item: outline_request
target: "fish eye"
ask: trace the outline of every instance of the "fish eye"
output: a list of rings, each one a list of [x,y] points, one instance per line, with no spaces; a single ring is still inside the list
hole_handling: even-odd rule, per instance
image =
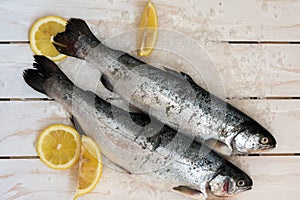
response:
[[[261,143],[262,144],[266,144],[270,141],[269,140],[267,137],[263,137],[263,139],[262,137],[260,141]]]
[[[238,187],[242,187],[245,186],[245,181],[241,179],[237,181],[237,185]]]

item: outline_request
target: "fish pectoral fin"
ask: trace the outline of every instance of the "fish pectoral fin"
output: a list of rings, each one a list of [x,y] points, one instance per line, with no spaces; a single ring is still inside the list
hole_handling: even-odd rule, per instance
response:
[[[104,155],[102,155],[102,161],[103,165],[110,169],[112,169],[116,171],[121,173],[132,174],[132,173],[123,167],[119,165],[112,161]]]
[[[114,91],[114,87],[109,80],[108,80],[104,74],[102,74],[100,78],[100,80],[104,87],[108,90],[112,92]]]
[[[215,152],[224,156],[230,156],[232,153],[232,148],[225,143],[216,139],[208,139],[210,140],[205,140],[204,144],[208,147],[214,150]]]
[[[115,163],[108,158],[104,155],[102,155],[102,161],[103,165],[104,165],[109,168],[122,173],[132,174],[132,173],[123,167]],[[75,128],[81,135],[85,134],[85,132],[82,128],[78,121],[74,116],[73,114],[70,119],[72,123]]]
[[[104,99],[112,104],[128,112],[137,113],[141,113],[143,112],[131,104],[122,99],[119,95],[114,92],[114,87],[110,82],[105,76],[103,73],[100,79],[100,80],[105,89],[106,89],[110,92],[107,93],[110,93],[109,96],[108,96]]]
[[[178,192],[185,194],[183,195],[196,196],[201,196],[199,195],[203,196],[204,194],[200,191],[196,189],[194,189],[188,186],[184,186],[180,185],[180,186],[173,187],[173,191],[174,190]]]
[[[141,110],[132,105],[133,104],[128,103],[119,97],[115,98],[116,97],[108,97],[104,100],[106,101],[113,105],[126,111],[126,112],[133,113],[144,113]]]

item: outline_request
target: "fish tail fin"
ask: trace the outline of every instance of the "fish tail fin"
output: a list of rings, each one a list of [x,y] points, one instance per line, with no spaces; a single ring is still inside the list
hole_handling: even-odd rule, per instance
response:
[[[51,73],[59,73],[59,74],[63,73],[58,67],[55,63],[46,57],[44,56],[36,55],[34,56],[35,60],[35,63],[33,63],[33,69],[26,69],[23,73],[23,77],[26,83],[30,86],[37,91],[47,95],[45,90],[43,86],[46,80],[51,77]]]
[[[37,70],[33,69],[25,69],[23,73],[23,77],[26,83],[35,90],[41,93],[46,94],[46,93],[43,87],[43,83],[44,83],[46,79],[40,74],[39,74]]]
[[[75,57],[82,59],[86,59],[85,58],[91,48],[95,48],[96,46],[100,44],[100,42],[93,34],[84,20],[80,19],[71,18],[67,23],[65,31],[57,34],[54,38],[54,42],[53,43],[56,48],[59,52],[70,56]]]

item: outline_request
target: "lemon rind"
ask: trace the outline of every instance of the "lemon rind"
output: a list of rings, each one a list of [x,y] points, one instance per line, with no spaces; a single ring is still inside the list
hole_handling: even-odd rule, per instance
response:
[[[53,21],[54,21],[65,26],[67,24],[67,20],[63,19],[62,17],[56,16],[47,16],[40,18],[34,22],[34,23],[31,27],[29,35],[30,45],[31,48],[33,52],[37,55],[43,55],[43,54],[36,45],[34,41],[35,41],[35,35],[41,25],[48,22]],[[67,56],[63,54],[59,54],[59,55],[54,57],[46,55],[44,55],[53,61],[59,61],[67,57]]]
[[[82,139],[81,141],[83,146],[84,144],[82,143],[88,142],[92,144],[92,145],[96,150],[98,163],[98,167],[96,171],[97,171],[96,178],[90,186],[84,189],[77,189],[74,197],[73,200],[77,199],[78,197],[86,194],[89,193],[96,187],[100,180],[102,173],[102,159],[101,152],[98,146],[95,141],[91,138],[87,136],[82,135]],[[90,152],[87,148],[87,152],[88,150],[90,154],[92,154],[91,151]]]
[[[155,30],[152,42],[151,41],[150,45],[147,45],[147,47],[143,49],[142,46],[143,46],[142,43],[144,42],[141,42],[141,45],[137,47],[137,55],[142,57],[146,57],[150,55],[151,55],[155,48],[157,42],[158,34],[158,18],[156,8],[154,4],[149,0],[143,11],[141,20],[140,21],[139,25],[139,29],[150,28]],[[155,17],[154,19],[155,21],[155,26],[153,27],[142,27],[142,25],[141,23],[147,9],[151,9]],[[139,32],[138,34],[140,34]],[[139,44],[139,41],[138,42]]]
[[[62,170],[68,169],[71,167],[78,161],[80,153],[80,137],[78,132],[73,128],[69,126],[61,124],[54,124],[56,125],[52,125],[43,130],[39,136],[36,145],[37,152],[41,161],[47,166],[53,169]],[[54,130],[62,130],[66,131],[71,132],[74,137],[74,141],[75,140],[77,144],[77,148],[75,152],[74,157],[67,163],[63,165],[56,165],[48,161],[45,157],[41,148],[42,148],[42,144],[43,140],[47,135],[50,132]]]

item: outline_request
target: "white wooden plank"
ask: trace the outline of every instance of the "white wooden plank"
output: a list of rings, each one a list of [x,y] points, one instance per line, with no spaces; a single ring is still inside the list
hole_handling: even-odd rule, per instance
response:
[[[38,160],[11,160],[0,160],[0,185],[1,183],[0,199],[5,200],[13,199],[17,200],[21,199],[24,200],[28,199],[32,200],[43,199],[55,199],[59,200],[72,199],[75,193],[77,177],[77,167],[74,167],[69,170],[59,171],[48,168]],[[104,199],[102,200],[141,199],[150,200],[158,198],[162,200],[173,199],[186,199],[181,197],[181,195],[153,188],[144,183],[138,182],[127,174],[115,171],[114,170],[104,166],[102,177],[98,185],[93,192],[80,198],[81,199]]]
[[[26,102],[16,101],[12,102],[0,102],[0,118],[3,119],[0,124],[0,156],[12,156],[37,155],[34,146],[38,134],[41,130],[49,125],[56,123],[65,123],[69,124],[69,116],[59,104],[55,102],[41,101],[24,101]],[[282,153],[300,153],[300,136],[297,131],[300,129],[300,124],[298,123],[300,114],[300,100],[265,100],[263,101],[237,100],[231,102],[238,107],[242,108],[244,111],[263,125],[274,135],[278,143],[276,149],[265,153],[271,154]]]
[[[191,75],[196,82],[205,87],[208,86],[210,92],[220,94],[229,98],[236,97],[267,97],[276,96],[283,97],[300,95],[300,77],[299,68],[300,60],[297,52],[299,51],[300,45],[292,45],[264,44],[260,45],[238,44],[217,43],[198,44],[203,49],[192,49],[199,54],[198,57],[204,56],[201,58],[196,58],[188,59],[186,54],[177,54],[173,55],[166,51],[162,51],[156,50],[151,57],[147,59],[150,63],[157,63],[168,66],[187,73]],[[220,87],[223,93],[216,89]],[[207,62],[206,57],[212,60]],[[157,45],[161,45],[159,40]],[[190,51],[188,54],[195,53]],[[180,44],[176,45],[180,48]],[[206,71],[211,70],[210,73]],[[203,53],[204,50],[207,54]]]
[[[297,52],[300,52],[300,45],[277,45],[226,45],[208,46],[207,51],[220,75],[222,79],[225,93],[227,97],[245,97],[286,96],[300,96],[300,77],[299,68],[300,58]],[[33,60],[31,51],[28,44],[12,44],[8,45],[0,45],[0,98],[45,98],[45,95],[40,94],[27,86],[23,80],[22,75],[23,70],[27,68],[31,68]],[[149,61],[159,63],[171,66],[181,66],[182,70],[188,70],[172,59],[167,59],[161,54],[155,52]],[[64,66],[64,70],[70,74],[72,73],[76,74],[78,73],[74,68],[67,65],[58,65]],[[61,62],[68,63],[69,60]]]
[[[254,182],[253,189],[247,192],[239,194],[234,197],[225,199],[228,200],[251,200],[255,199],[262,200],[273,199],[271,200],[288,199],[298,199],[300,192],[300,187],[299,183],[300,179],[300,174],[299,167],[300,157],[296,156],[274,156],[269,157],[263,156],[257,157],[244,157],[232,158],[232,162],[239,166],[246,172],[250,175]]]
[[[246,97],[250,96],[254,97],[289,96],[300,96],[300,72],[299,74],[300,59],[297,53],[299,51],[300,45],[283,45],[270,44],[266,45],[245,45],[215,46],[207,51],[209,54],[219,71],[221,75],[227,97]]]
[[[196,38],[206,38],[216,40],[251,40],[280,41],[299,41],[299,17],[298,12],[300,8],[300,2],[292,0],[284,1],[253,1],[249,0],[242,3],[238,3],[233,0],[228,1],[206,0],[200,2],[196,0],[175,0],[171,2],[166,0],[156,0],[155,3],[157,7],[160,26],[174,30],[189,32]],[[134,0],[126,1],[110,0],[104,1],[96,0],[82,1],[78,0],[61,2],[57,0],[35,1],[2,0],[0,7],[2,22],[0,29],[1,34],[0,39],[8,41],[15,40],[28,40],[28,31],[32,23],[39,17],[46,15],[59,15],[65,17],[80,17],[94,22],[105,21],[109,22],[111,29],[114,25],[118,25],[117,30],[122,31],[136,27],[138,19],[145,2],[144,0]]]
[[[0,90],[0,97],[3,98],[47,98],[46,96],[38,92],[27,86],[24,80],[22,75],[24,70],[28,68],[32,68],[33,58],[32,56],[33,54],[28,44],[20,44],[18,45],[1,45],[0,48]]]
[[[71,199],[74,194],[76,178],[76,167],[65,171],[57,171],[50,169],[45,166],[38,160],[0,160],[0,181],[1,185],[0,198],[4,200],[13,199],[56,199]],[[293,156],[289,157],[269,157],[261,156],[259,157],[249,157],[235,158],[235,163],[237,163],[253,178],[254,186],[252,190],[243,193],[227,199],[234,200],[248,200],[256,199],[261,200],[266,199],[279,200],[287,198],[290,199],[298,199],[300,192],[300,171],[299,167],[300,161],[300,157]],[[180,195],[153,188],[144,183],[137,181],[127,174],[114,171],[114,170],[104,167],[103,175],[100,182],[92,193],[84,196],[80,199],[107,199],[111,200],[132,199],[144,199],[148,200],[157,199],[165,200],[170,199],[188,199]]]
[[[55,102],[43,101],[34,101],[30,102],[22,101],[8,101],[6,102],[0,102],[0,118],[2,119],[0,123],[1,124],[0,131],[0,155],[3,156],[28,156],[37,155],[35,149],[35,142],[40,131],[52,124],[59,123],[66,124],[70,124],[70,118],[69,114],[65,112],[61,105]]]
[[[26,64],[22,64],[10,63],[12,64],[7,64],[1,67],[0,68],[0,95],[3,98],[48,98],[48,97],[36,91],[28,86],[25,82],[22,75],[24,70],[32,67],[32,65]]]
[[[273,134],[277,141],[277,147],[273,150],[267,153],[295,153],[300,152],[300,137],[298,133],[300,126],[299,122],[300,110],[300,100],[231,100],[230,103],[235,106],[239,108],[261,124],[266,128]]]

